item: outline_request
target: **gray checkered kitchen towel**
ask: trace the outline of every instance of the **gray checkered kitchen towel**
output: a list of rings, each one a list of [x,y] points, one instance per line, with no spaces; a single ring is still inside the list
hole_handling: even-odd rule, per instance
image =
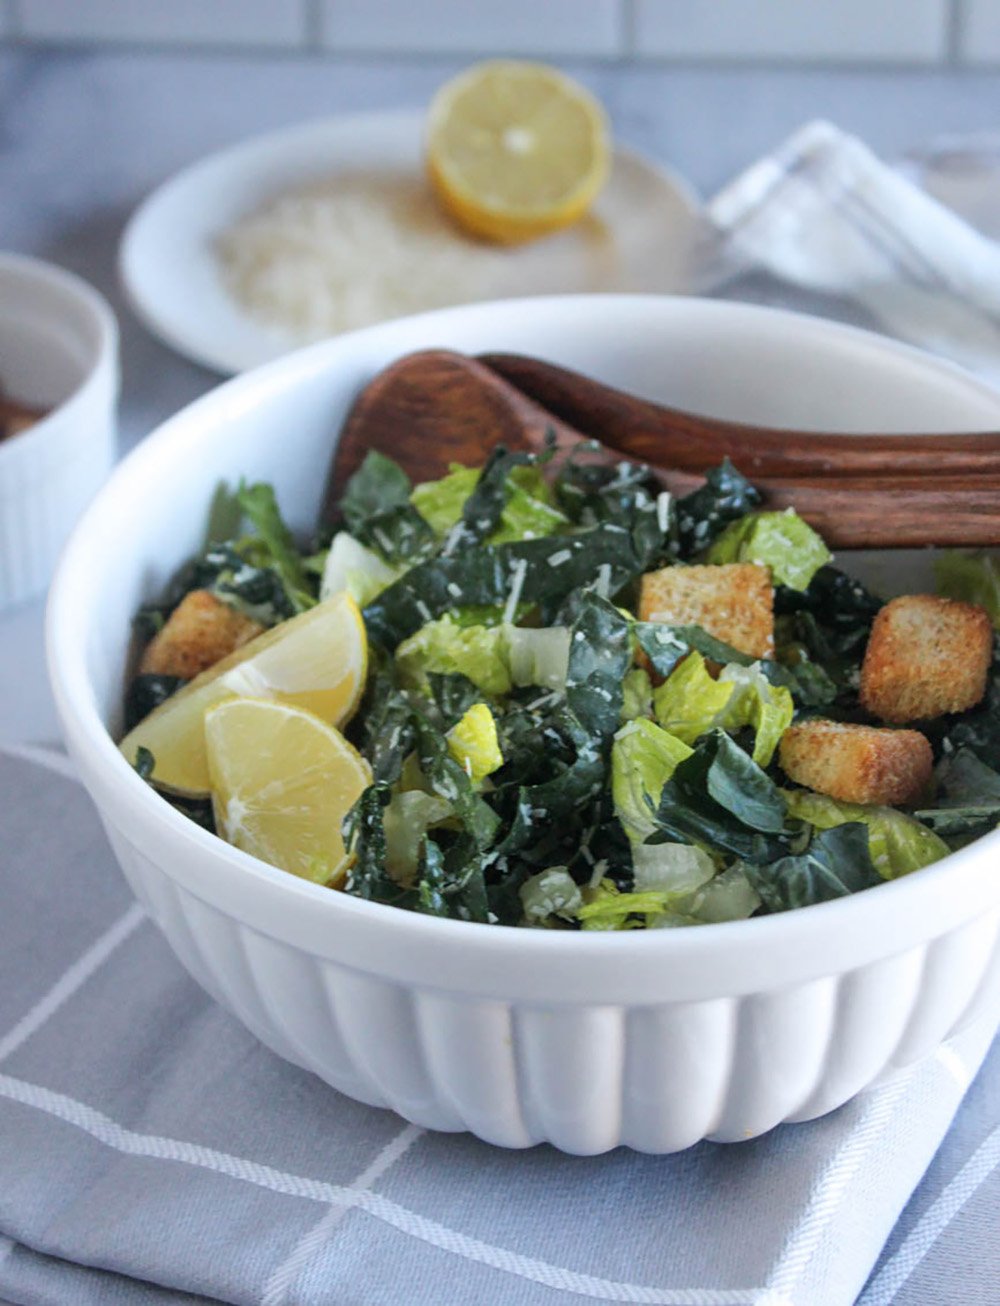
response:
[[[991,1041],[992,1029],[979,1027],[821,1121],[783,1128],[739,1146],[705,1144],[661,1159],[624,1150],[583,1160],[544,1147],[509,1153],[465,1136],[427,1134],[385,1111],[358,1105],[270,1053],[194,985],[126,890],[90,803],[64,757],[28,747],[0,753],[0,1300],[32,1306],[220,1300],[269,1306],[565,1306],[581,1300],[709,1306],[848,1306],[861,1290],[864,1306],[995,1303],[1000,1261],[995,1235],[1000,1153],[1000,1043],[953,1120]],[[953,1290],[956,1248],[962,1265],[962,1297]]]

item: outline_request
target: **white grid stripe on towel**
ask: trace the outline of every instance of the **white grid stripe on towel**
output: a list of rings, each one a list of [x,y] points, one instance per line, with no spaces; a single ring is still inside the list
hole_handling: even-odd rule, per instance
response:
[[[319,1222],[305,1234],[283,1263],[279,1265],[267,1283],[261,1299],[261,1306],[282,1306],[292,1285],[305,1266],[327,1241],[335,1228],[344,1218],[350,1208],[346,1206],[331,1206]],[[368,1189],[394,1165],[426,1131],[409,1123],[384,1146],[374,1159],[357,1177],[349,1188],[355,1192]]]
[[[137,904],[133,904],[108,930],[69,967],[38,1003],[22,1017],[0,1042],[0,1063],[4,1060],[41,1028],[86,982],[108,959],[121,944],[147,919],[144,910]]]
[[[767,1289],[664,1289],[600,1278],[487,1244],[373,1193],[285,1172],[256,1162],[178,1139],[135,1133],[78,1100],[0,1073],[0,1096],[64,1121],[124,1155],[188,1164],[279,1193],[360,1209],[405,1234],[466,1259],[553,1288],[604,1301],[635,1303],[639,1306],[791,1306],[783,1295]]]
[[[769,1288],[792,1301],[798,1301],[797,1290],[810,1262],[828,1231],[831,1214],[837,1210],[847,1187],[858,1173],[870,1149],[879,1141],[882,1129],[910,1085],[915,1069],[911,1067],[868,1095],[863,1116],[821,1176],[800,1219],[792,1229],[768,1281]]]
[[[927,1210],[895,1253],[883,1267],[859,1301],[859,1306],[888,1306],[953,1219],[1000,1163],[1000,1126],[988,1137]]]

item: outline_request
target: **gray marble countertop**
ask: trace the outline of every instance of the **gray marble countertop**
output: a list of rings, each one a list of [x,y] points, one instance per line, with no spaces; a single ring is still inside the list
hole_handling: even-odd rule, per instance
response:
[[[123,302],[116,276],[117,247],[124,225],[137,204],[160,182],[201,156],[258,133],[337,112],[423,106],[434,89],[467,61],[453,58],[379,60],[121,52],[43,51],[0,47],[0,248],[46,257],[81,274],[109,298],[121,323],[123,386],[120,414],[120,450],[124,453],[166,417],[219,382],[216,375],[185,361],[147,334]],[[711,193],[809,118],[824,117],[863,138],[880,154],[894,158],[943,134],[981,132],[994,126],[1000,72],[757,67],[637,67],[613,64],[565,65],[598,93],[610,111],[617,138],[673,165],[703,196]],[[44,672],[42,600],[0,614],[0,741],[53,741],[60,732]]]

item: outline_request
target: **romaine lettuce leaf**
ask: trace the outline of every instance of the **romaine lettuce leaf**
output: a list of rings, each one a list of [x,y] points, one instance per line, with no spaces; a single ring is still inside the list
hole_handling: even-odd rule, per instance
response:
[[[750,562],[769,566],[774,581],[797,591],[804,591],[820,568],[831,561],[832,555],[821,537],[791,509],[785,512],[755,512],[731,523],[713,543],[708,551],[707,561],[712,564]]]
[[[321,600],[341,591],[348,591],[361,608],[365,606],[402,575],[403,568],[390,566],[374,551],[365,547],[348,532],[340,531],[334,535],[324,566],[320,588]]]
[[[730,730],[750,725],[755,731],[753,759],[761,768],[768,766],[784,732],[791,724],[795,709],[791,692],[783,686],[774,686],[766,679],[758,663],[746,668],[732,663],[722,669],[717,683],[734,685],[734,691],[725,708],[719,724]]]
[[[1000,627],[1000,560],[997,555],[982,551],[970,552],[954,550],[943,553],[935,562],[934,567],[938,593],[946,597],[980,605],[986,608],[995,626]]]
[[[448,614],[425,625],[396,649],[395,660],[400,673],[406,679],[419,684],[428,673],[463,675],[487,695],[498,697],[509,693],[512,683],[503,626],[459,626]]]
[[[761,899],[751,884],[747,871],[742,862],[736,861],[728,868],[720,872],[689,896],[675,904],[673,911],[687,921],[705,924],[744,919],[752,915],[761,905]]]
[[[572,920],[583,903],[582,892],[565,867],[551,867],[528,878],[520,887],[519,894],[527,921],[531,924],[545,923],[552,915],[568,920]]]
[[[620,720],[624,724],[638,718],[651,718],[653,713],[653,688],[648,672],[643,668],[633,668],[626,675],[623,681],[623,702]]]
[[[385,841],[385,869],[394,880],[405,887],[411,886],[418,867],[423,837],[429,829],[449,820],[454,815],[452,805],[441,797],[418,790],[409,790],[393,794],[383,813],[383,826]]]
[[[829,830],[849,822],[861,823],[868,829],[868,844],[872,864],[882,879],[894,879],[930,864],[947,855],[951,851],[940,837],[914,817],[890,807],[842,802],[808,790],[784,790],[789,812],[792,817],[807,821],[818,829]]]
[[[696,651],[689,654],[654,691],[653,698],[654,711],[658,724],[665,730],[688,745],[693,744],[699,737],[720,724],[736,691],[733,683],[721,683],[711,676],[701,653]]]
[[[699,889],[715,876],[717,867],[713,858],[702,849],[690,844],[669,842],[657,844],[638,843],[632,847],[635,892],[657,891],[680,895],[688,895]]]
[[[480,786],[485,778],[501,767],[504,760],[499,746],[495,719],[486,703],[479,702],[470,706],[459,721],[446,734],[449,751],[462,766],[474,787]]]
[[[617,731],[612,750],[612,793],[616,814],[632,843],[641,843],[657,829],[654,814],[659,805],[664,784],[670,777],[678,764],[691,755],[692,749],[678,738],[644,717],[639,717]]]
[[[486,694],[495,697],[506,695],[514,687],[537,685],[553,690],[565,688],[569,654],[570,631],[565,627],[521,628],[504,623],[492,626],[461,625],[449,614],[427,624],[397,647],[395,659],[401,674],[410,682],[419,683],[429,674],[461,674]]]
[[[410,501],[438,537],[443,537],[462,522],[461,539],[456,542],[464,546],[481,539],[496,544],[546,536],[567,529],[570,520],[552,503],[552,496],[537,467],[530,464],[531,455],[496,449],[483,469],[452,464],[448,475],[436,481],[422,483],[412,490]]]

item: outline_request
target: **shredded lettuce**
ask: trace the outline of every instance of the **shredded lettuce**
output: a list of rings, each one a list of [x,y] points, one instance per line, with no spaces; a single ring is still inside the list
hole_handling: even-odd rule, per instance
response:
[[[769,566],[774,581],[797,591],[805,591],[818,570],[831,561],[832,555],[820,536],[790,508],[784,512],[758,512],[749,514],[730,524],[708,549],[707,562],[715,564],[751,562]]]

